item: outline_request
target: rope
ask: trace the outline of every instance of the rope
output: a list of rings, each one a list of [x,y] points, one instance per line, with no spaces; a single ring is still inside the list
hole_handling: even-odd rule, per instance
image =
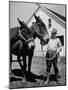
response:
[[[54,55],[52,58],[47,58],[45,59],[50,60],[54,58],[55,58],[56,55],[60,52],[61,52],[60,48]]]
[[[43,65],[43,85],[44,83],[44,62],[42,59]],[[41,45],[42,52],[43,52],[43,46]],[[44,57],[44,53],[42,53],[42,57],[43,55]],[[43,59],[43,57],[41,58]]]
[[[55,57],[57,54],[57,53],[61,52],[60,49],[53,55],[54,56],[50,58],[46,58],[47,60],[51,60],[51,59],[55,58]],[[43,49],[42,45],[41,48],[43,53],[44,52]],[[45,52],[47,52],[46,50]]]
[[[54,59],[57,54],[57,52],[52,56],[54,57],[48,58],[45,59],[50,60]]]

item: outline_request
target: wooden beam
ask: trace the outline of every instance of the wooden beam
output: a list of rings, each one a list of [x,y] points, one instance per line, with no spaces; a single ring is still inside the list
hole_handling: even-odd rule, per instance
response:
[[[27,22],[27,25],[35,13],[39,10],[40,7],[38,7],[34,13],[32,15]]]

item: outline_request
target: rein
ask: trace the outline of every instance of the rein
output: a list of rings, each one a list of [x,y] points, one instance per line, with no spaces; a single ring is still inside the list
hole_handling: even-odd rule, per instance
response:
[[[45,59],[50,60],[51,60],[55,58],[55,56],[61,51],[59,50],[57,51],[56,52],[53,56],[54,57],[48,58]]]
[[[46,58],[47,60],[51,60],[54,59],[58,52],[57,52],[53,55],[54,56],[50,58]]]

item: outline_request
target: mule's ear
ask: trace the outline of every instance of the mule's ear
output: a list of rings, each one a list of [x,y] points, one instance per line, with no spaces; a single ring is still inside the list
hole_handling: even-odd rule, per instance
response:
[[[19,18],[16,19],[19,21]]]
[[[36,16],[34,12],[34,18]]]
[[[39,16],[36,16],[34,13],[34,17],[37,23],[38,22],[41,20],[39,20]]]
[[[35,13],[34,12],[34,16],[37,21],[37,17]]]
[[[20,25],[22,25],[22,21],[18,18],[17,19]]]

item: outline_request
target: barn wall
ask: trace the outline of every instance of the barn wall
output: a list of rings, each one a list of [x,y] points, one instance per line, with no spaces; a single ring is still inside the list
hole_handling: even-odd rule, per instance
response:
[[[51,35],[51,32],[53,28],[56,28],[58,33],[57,35],[64,35],[64,45],[61,53],[60,54],[61,56],[65,56],[65,29],[60,25],[56,22],[54,21],[56,20],[54,20],[43,12],[39,9],[37,13],[36,11],[36,15],[39,16],[40,16],[41,20],[42,19],[46,26],[48,31],[49,35]],[[40,51],[42,51],[40,43],[40,40],[37,38],[35,41],[36,46],[35,47],[35,51],[34,55],[40,56],[41,55],[42,57],[42,52]],[[29,28],[31,26],[32,22],[36,22],[35,21],[34,17],[32,17],[28,24]],[[48,28],[48,19],[51,18],[52,23],[52,27],[50,28]],[[44,56],[46,54],[46,50],[47,48],[46,47],[48,46],[44,46],[43,48],[44,52]]]

